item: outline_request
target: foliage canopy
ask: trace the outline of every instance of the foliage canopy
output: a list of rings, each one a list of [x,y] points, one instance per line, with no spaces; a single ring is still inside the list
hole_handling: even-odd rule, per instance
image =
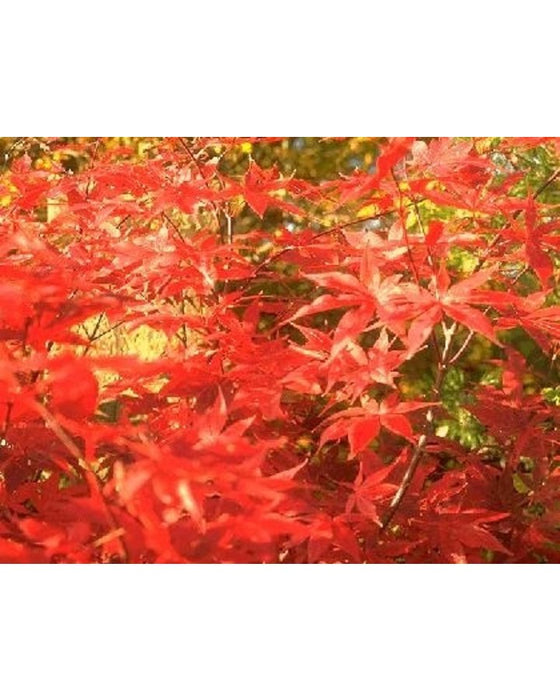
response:
[[[30,562],[560,562],[559,344],[560,143],[559,139],[487,138],[54,138],[0,139],[0,561]]]

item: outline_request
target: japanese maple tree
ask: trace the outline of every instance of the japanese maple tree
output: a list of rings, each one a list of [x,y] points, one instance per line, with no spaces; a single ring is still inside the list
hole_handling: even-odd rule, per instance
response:
[[[2,140],[4,163],[0,172],[0,562],[305,562],[560,562],[560,382],[557,359],[560,336],[560,139],[551,138],[399,138],[319,139],[182,137],[141,139],[57,138]]]

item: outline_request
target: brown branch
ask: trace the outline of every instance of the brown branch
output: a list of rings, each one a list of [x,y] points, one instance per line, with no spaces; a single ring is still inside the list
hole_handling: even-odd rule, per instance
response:
[[[399,208],[388,210],[370,216],[353,219],[329,228],[314,235],[311,239],[312,241],[320,237],[334,233],[350,226],[357,225],[361,223],[365,223],[370,221],[374,221],[383,217],[399,213]],[[416,204],[423,202],[426,198],[422,198],[416,201]],[[404,205],[404,208],[413,207],[412,203]]]
[[[212,189],[205,176],[201,166],[197,158],[190,147],[187,141],[183,137],[179,137],[179,143],[188,154],[191,161],[195,166],[206,188],[212,193]],[[215,202],[209,199],[209,203],[214,215],[216,225],[219,231],[221,231],[221,226],[219,209]],[[222,183],[220,181],[220,187],[222,187]]]
[[[43,419],[46,425],[58,439],[70,454],[77,462],[84,478],[91,490],[94,491],[105,512],[106,517],[112,532],[119,532],[118,536],[120,541],[121,556],[125,562],[129,559],[129,554],[123,537],[125,530],[119,527],[117,522],[111,511],[103,492],[98,475],[97,475],[93,466],[89,464],[82,452],[74,440],[67,432],[47,407],[39,401],[36,401],[35,406],[37,412]]]
[[[536,191],[534,195],[535,199],[557,179],[560,175],[560,167],[554,171],[551,175]]]
[[[408,489],[423,455],[425,446],[428,438],[427,432],[420,436],[406,471],[402,478],[400,485],[392,500],[390,505],[382,520],[381,532],[385,531],[392,520],[402,501]]]
[[[2,435],[0,439],[0,446],[4,445],[6,441],[6,436],[10,427],[12,410],[14,405],[12,401],[8,401],[7,404],[5,417],[3,430],[2,431]]]
[[[97,340],[97,333],[100,327],[102,321],[105,315],[105,312],[101,312],[98,317],[95,325],[91,335],[88,333],[87,328],[83,325],[84,330],[88,339],[88,344],[84,350],[83,355],[85,357],[91,349],[93,347],[93,343]]]
[[[426,417],[428,426],[424,433],[420,436],[409,463],[398,489],[393,498],[387,511],[384,515],[381,522],[382,523],[381,532],[386,530],[400,506],[410,486],[410,485],[423,456],[428,438],[434,433],[434,415],[431,407],[427,413]],[[441,357],[441,361],[438,366],[438,370],[436,380],[432,392],[435,397],[439,397],[446,369],[449,365],[449,355],[453,339],[459,325],[455,322],[448,328],[442,323],[445,341]]]
[[[168,214],[164,212],[163,214],[163,218],[168,222],[177,234],[182,243],[185,244],[185,239],[182,233],[179,228],[173,221]]]

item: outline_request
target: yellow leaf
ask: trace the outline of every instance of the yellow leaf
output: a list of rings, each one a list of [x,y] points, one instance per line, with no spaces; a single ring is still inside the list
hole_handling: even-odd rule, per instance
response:
[[[370,216],[374,216],[377,212],[376,206],[372,204],[370,204],[363,207],[358,211],[357,216],[360,218],[364,218]]]
[[[524,495],[530,493],[531,489],[527,486],[521,477],[517,473],[513,475],[513,483],[515,490],[519,493]]]

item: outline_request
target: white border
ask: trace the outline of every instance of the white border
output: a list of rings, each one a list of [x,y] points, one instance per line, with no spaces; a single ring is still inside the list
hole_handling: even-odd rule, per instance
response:
[[[552,632],[558,627],[560,615],[553,597],[556,568],[532,566],[288,566],[173,566],[20,566],[1,566],[3,607],[0,652],[4,697],[109,698],[291,698],[426,697],[438,699],[510,697],[548,697],[556,686],[557,650]]]
[[[552,9],[542,1],[494,3],[472,0],[468,4],[428,1],[320,3],[289,0],[278,3],[217,1],[206,3],[160,1],[156,3],[99,0],[83,4],[62,0],[45,3],[19,0],[2,8],[2,57],[0,128],[1,135],[233,135],[450,135],[551,135],[558,129],[555,109],[557,36],[556,21],[547,21]]]

